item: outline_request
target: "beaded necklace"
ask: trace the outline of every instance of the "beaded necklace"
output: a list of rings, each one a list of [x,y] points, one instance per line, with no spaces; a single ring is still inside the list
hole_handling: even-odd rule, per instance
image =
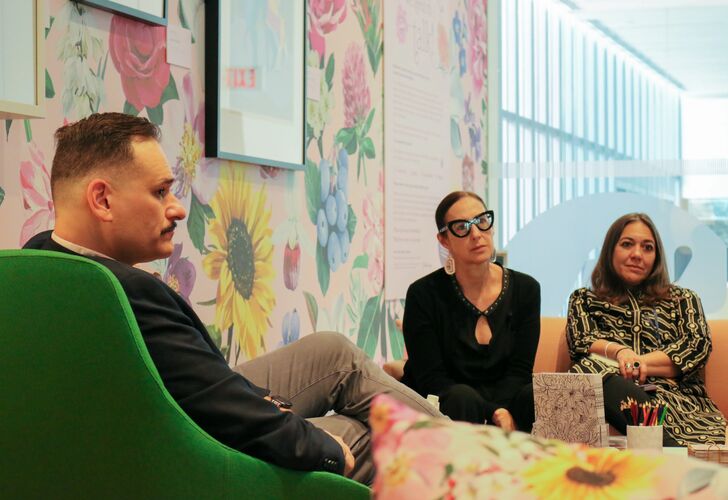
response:
[[[502,268],[503,272],[502,283],[502,289],[498,296],[488,308],[482,311],[480,310],[466,298],[461,289],[459,284],[456,279],[454,274],[449,276],[456,293],[465,306],[477,316],[486,316],[492,312],[498,305],[504,296],[509,286],[509,270],[505,268]]]

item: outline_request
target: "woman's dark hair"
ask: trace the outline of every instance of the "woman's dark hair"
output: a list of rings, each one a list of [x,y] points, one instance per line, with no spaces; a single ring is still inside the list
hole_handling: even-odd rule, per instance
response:
[[[480,201],[486,209],[487,208],[485,203],[481,197],[475,193],[467,191],[453,191],[444,197],[439,204],[436,210],[435,215],[436,224],[438,230],[445,225],[445,217],[448,210],[458,201],[463,198],[470,197]]]
[[[649,216],[643,213],[631,213],[622,216],[612,223],[605,236],[598,262],[593,270],[591,279],[593,292],[601,298],[615,304],[620,304],[626,301],[628,288],[618,275],[613,265],[613,258],[614,250],[626,226],[635,222],[642,222],[650,229],[655,241],[655,259],[652,270],[647,277],[638,287],[642,293],[642,300],[648,304],[668,297],[668,291],[670,284],[669,275],[665,261],[663,244],[659,234],[653,222]]]

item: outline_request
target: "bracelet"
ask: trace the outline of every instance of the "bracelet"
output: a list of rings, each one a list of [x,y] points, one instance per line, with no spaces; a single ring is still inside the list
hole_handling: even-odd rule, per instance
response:
[[[621,351],[626,349],[629,350],[630,348],[625,346],[618,349],[615,353],[615,360],[617,359],[618,355]]]
[[[610,344],[614,343],[616,342],[610,341],[605,345],[604,352],[604,356],[605,358],[609,358],[608,353],[608,348]]]

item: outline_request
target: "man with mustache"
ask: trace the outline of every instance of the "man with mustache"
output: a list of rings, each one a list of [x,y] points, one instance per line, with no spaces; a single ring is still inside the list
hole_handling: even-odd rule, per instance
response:
[[[231,369],[209,336],[202,322],[180,295],[152,275],[133,266],[172,255],[174,229],[187,213],[171,190],[174,178],[159,142],[160,129],[146,119],[119,113],[102,113],[62,127],[56,131],[56,149],[51,176],[51,190],[56,213],[55,229],[35,235],[24,247],[83,255],[106,266],[119,280],[127,296],[149,352],[168,391],[191,418],[219,441],[250,455],[287,468],[303,470],[324,470],[349,476],[368,485],[373,479],[367,422],[370,402],[377,393],[386,393],[423,412],[439,415],[417,394],[393,380],[342,335],[318,333]],[[337,415],[325,416],[332,409]]]

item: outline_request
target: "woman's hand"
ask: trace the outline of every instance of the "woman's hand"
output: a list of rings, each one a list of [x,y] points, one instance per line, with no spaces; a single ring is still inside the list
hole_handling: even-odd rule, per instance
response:
[[[616,359],[619,363],[620,374],[626,379],[637,381],[641,384],[645,383],[647,375],[647,364],[643,357],[636,354],[632,349],[626,348],[621,348],[616,356]]]
[[[515,422],[512,416],[508,410],[504,408],[499,408],[494,411],[492,416],[492,420],[494,424],[502,429],[507,432],[510,432],[516,430]]]
[[[636,370],[638,371],[638,378],[639,384],[645,384],[648,376],[650,367],[644,356],[638,356],[638,360],[639,364]]]

